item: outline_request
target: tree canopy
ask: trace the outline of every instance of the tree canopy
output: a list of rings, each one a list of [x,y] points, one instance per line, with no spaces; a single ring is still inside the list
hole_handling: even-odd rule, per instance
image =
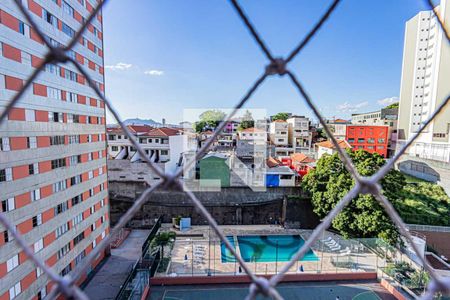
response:
[[[393,103],[385,107],[386,108],[388,109],[399,108],[399,102],[394,102],[396,103]]]
[[[255,123],[252,115],[250,111],[248,110],[247,109],[242,118],[242,120],[238,128],[238,130],[241,130],[254,127]]]
[[[272,121],[278,120],[282,120],[286,121],[289,116],[289,114],[285,112],[280,112],[278,113],[273,116],[272,117]]]
[[[351,201],[333,221],[332,226],[342,234],[345,238],[356,237],[362,238],[373,237],[379,237],[388,241],[393,244],[398,241],[399,235],[395,227],[379,203],[372,195],[365,194],[361,194]],[[311,193],[314,212],[321,218],[325,217],[334,207],[347,193],[354,185],[354,181],[342,162],[337,153],[330,155],[324,155],[317,163],[316,168],[307,174],[304,178],[302,184],[304,189]],[[384,158],[377,154],[372,154],[362,150],[356,151],[347,151],[359,173],[364,176],[371,176],[385,163]],[[405,178],[401,173],[395,170],[391,170],[381,181],[381,185],[385,196],[392,201],[397,200],[397,191],[402,189],[405,183]]]
[[[209,129],[214,130],[225,117],[226,115],[225,113],[219,110],[208,110],[206,111],[205,111],[199,115],[199,121],[195,122],[194,127],[196,132],[201,132],[207,129]]]

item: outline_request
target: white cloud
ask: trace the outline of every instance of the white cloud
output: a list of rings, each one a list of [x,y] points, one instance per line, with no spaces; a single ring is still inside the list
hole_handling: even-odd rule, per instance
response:
[[[389,97],[391,98],[387,98],[381,99],[377,101],[379,105],[383,106],[387,106],[388,105],[399,101],[399,98],[397,97]]]
[[[354,112],[360,109],[369,105],[369,102],[367,101],[363,101],[365,102],[355,103],[357,104],[352,104],[348,102],[344,102],[344,103],[337,106],[338,111],[341,112],[345,112],[349,113],[350,112]]]
[[[126,70],[131,68],[132,66],[132,64],[129,64],[120,62],[114,65],[109,65],[105,66],[106,69],[117,70]]]
[[[164,73],[165,72],[161,70],[151,69],[153,70],[148,70],[144,71],[144,74],[152,76],[162,76]]]

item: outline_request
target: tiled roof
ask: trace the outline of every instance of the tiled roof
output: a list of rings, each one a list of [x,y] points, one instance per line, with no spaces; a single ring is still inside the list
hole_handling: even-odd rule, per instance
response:
[[[271,157],[270,157],[266,159],[266,163],[269,168],[277,167],[278,166],[282,164],[282,162],[275,158]]]
[[[153,127],[146,125],[128,125],[127,127],[131,132],[138,133],[142,133],[147,132],[153,129]]]
[[[162,127],[160,128],[156,128],[149,131],[144,134],[145,136],[154,137],[162,137],[178,135],[180,134],[180,130],[166,127]]]
[[[335,149],[335,147],[331,141],[328,140],[323,142],[317,143],[315,144],[318,146],[323,147],[331,149]],[[346,140],[337,140],[339,147],[344,149],[351,148],[351,147]]]
[[[291,160],[294,162],[308,163],[315,162],[315,159],[312,158],[308,156],[303,153],[295,153],[290,155]]]

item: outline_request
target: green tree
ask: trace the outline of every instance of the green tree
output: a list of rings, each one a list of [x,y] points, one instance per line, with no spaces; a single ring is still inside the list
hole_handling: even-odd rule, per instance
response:
[[[276,114],[272,117],[272,121],[278,120],[282,120],[286,121],[289,116],[289,114],[285,112],[280,112]]]
[[[207,124],[205,124],[207,123],[203,121],[199,121],[194,123],[194,128],[197,133],[199,133],[203,131],[204,131],[205,128]]]
[[[225,118],[226,114],[223,112],[219,110],[207,110],[200,114],[199,118],[201,122],[203,122],[208,126],[214,129]]]
[[[385,107],[386,108],[388,109],[399,108],[399,102],[394,102],[396,103],[393,103]]]
[[[242,120],[238,128],[238,130],[241,130],[254,127],[255,122],[254,121],[253,117],[250,111],[248,110],[247,109],[244,115],[243,114]]]
[[[351,201],[333,221],[332,226],[342,234],[345,238],[356,237],[380,237],[393,244],[398,241],[399,236],[398,232],[380,204],[372,195],[361,194]],[[332,155],[324,155],[317,163],[316,168],[307,174],[302,181],[303,188],[311,193],[314,212],[321,218],[325,217],[334,207],[347,193],[354,185],[354,181],[351,176],[345,168],[343,163],[336,153]],[[348,153],[359,173],[364,176],[369,176],[374,174],[385,162],[383,158],[377,154],[371,154],[363,150],[353,151],[349,150]],[[405,183],[405,179],[403,175],[396,170],[392,170],[381,180],[381,184],[384,194],[389,199],[395,202],[397,199],[397,190],[402,189]]]
[[[162,232],[155,236],[151,243],[151,247],[153,248],[157,247],[161,247],[161,259],[165,258],[164,257],[164,246],[167,246],[171,241],[171,240],[175,239],[176,233],[172,231],[168,232]]]

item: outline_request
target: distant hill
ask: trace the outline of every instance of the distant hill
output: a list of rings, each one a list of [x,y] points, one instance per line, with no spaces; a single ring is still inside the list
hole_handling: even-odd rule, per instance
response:
[[[169,127],[176,128],[181,127],[177,124],[170,124],[166,123],[164,126],[162,123],[154,121],[153,119],[144,119],[134,118],[132,119],[127,119],[123,121],[124,125],[147,125],[153,127]],[[109,127],[113,127],[118,125],[117,124],[108,124]]]

